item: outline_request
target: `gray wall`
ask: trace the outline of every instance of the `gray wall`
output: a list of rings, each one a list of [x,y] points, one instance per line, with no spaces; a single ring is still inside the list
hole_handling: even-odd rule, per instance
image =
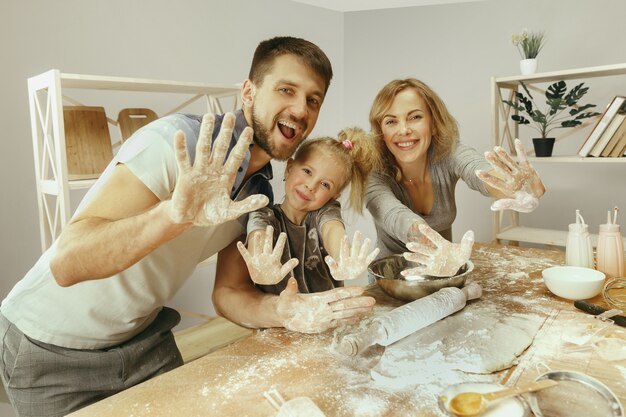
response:
[[[349,13],[344,14],[284,0],[182,0],[175,5],[167,0],[111,0],[104,2],[73,0],[3,0],[0,4],[0,47],[2,51],[0,121],[3,128],[0,174],[4,180],[5,196],[2,204],[0,251],[3,273],[0,282],[0,298],[4,296],[38,258],[40,251],[32,151],[27,100],[26,78],[55,67],[65,72],[237,84],[245,79],[253,49],[260,40],[279,34],[302,36],[319,44],[330,55],[336,75],[313,135],[332,134],[347,124],[367,127],[367,114],[372,100],[379,88],[393,78],[413,76],[424,80],[438,91],[459,121],[463,140],[481,151],[490,148],[489,77],[518,74],[518,56],[509,38],[524,27],[546,31],[548,43],[540,56],[540,71],[546,71],[626,62],[626,40],[623,24],[626,3],[621,0],[602,0],[602,7],[592,0],[501,0]],[[524,217],[524,222],[533,226],[565,229],[573,217],[573,208],[580,208],[593,229],[604,220],[606,210],[616,204],[626,208],[624,165],[598,166],[536,164],[549,190],[537,212]],[[491,240],[490,201],[460,184],[457,190],[459,216],[454,226],[456,238],[466,229],[474,229],[479,241]],[[210,290],[211,268],[202,268],[173,303],[207,313],[204,294]],[[80,98],[90,104],[104,103],[112,116],[134,96],[104,96],[86,92]],[[626,94],[626,82],[621,78],[619,92],[600,82],[592,85],[589,101],[603,106],[614,93]],[[349,229],[359,228],[372,238],[374,234],[370,219],[347,214]],[[587,131],[558,146],[556,153],[574,153]],[[147,104],[159,112],[168,109],[169,101],[154,96]],[[528,145],[531,131],[522,130],[522,137]],[[275,172],[279,184],[282,177],[280,165]],[[626,226],[626,214],[621,215],[622,224]]]

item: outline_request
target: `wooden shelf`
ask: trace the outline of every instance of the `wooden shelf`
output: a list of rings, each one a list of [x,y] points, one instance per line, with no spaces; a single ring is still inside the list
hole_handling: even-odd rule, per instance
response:
[[[602,77],[626,74],[626,63],[609,65],[557,71],[515,76],[499,77],[495,78],[495,82],[501,85],[509,84],[516,87],[520,81],[536,83],[547,82],[558,80],[565,80]]]
[[[159,92],[188,94],[219,95],[233,95],[233,86],[228,86],[215,84],[177,81],[107,76],[60,73],[60,80],[64,88],[100,90],[134,91],[143,92]]]
[[[205,99],[207,112],[224,113],[223,106],[228,105],[228,110],[235,110],[240,103],[240,85],[225,85],[191,82],[63,73],[55,68],[28,79],[28,89],[39,215],[41,244],[43,252],[54,242],[71,217],[70,206],[70,191],[90,188],[97,181],[93,177],[99,174],[90,174],[76,179],[69,175],[66,151],[65,125],[63,113],[64,104],[83,105],[64,93],[69,89],[123,91],[158,93],[177,93],[185,96],[174,98],[179,104],[161,116],[178,112],[198,100]],[[117,125],[115,120],[107,118],[108,122]]]
[[[525,227],[520,226],[503,229],[496,235],[497,239],[502,240],[522,242],[537,244],[543,244],[553,246],[565,247],[566,246],[568,231]],[[598,234],[590,234],[592,246],[596,248],[598,241]],[[626,246],[626,237],[623,237],[625,248]]]
[[[492,77],[491,84],[492,136],[492,145],[497,146],[502,146],[506,143],[512,148],[513,138],[519,137],[518,125],[510,120],[510,108],[504,106],[503,99],[512,100],[516,91],[520,88],[520,82],[524,82],[530,88],[536,87],[536,84],[561,80],[569,80],[616,76],[626,76],[626,63],[611,65],[599,66],[540,73],[529,75],[520,75],[505,77]],[[504,240],[515,242],[524,242],[564,247],[567,239],[567,231],[522,227],[519,220],[520,213],[508,211],[504,212],[494,212],[492,222],[494,240],[498,242]],[[551,164],[619,164],[626,163],[626,157],[581,157],[577,155],[566,155],[549,157],[527,157],[532,163]],[[597,235],[591,235],[593,246],[597,244]],[[506,215],[509,219],[508,224],[502,225]]]
[[[58,182],[54,180],[43,180],[40,182],[41,192],[50,195],[58,195],[60,191]],[[74,190],[87,189],[91,187],[98,179],[86,179],[84,180],[68,180],[67,182],[69,190]]]
[[[537,244],[542,244],[565,247],[567,236],[567,232],[563,231],[516,226],[504,229],[496,235],[497,239],[511,241],[520,241]]]
[[[609,163],[626,163],[626,157],[585,157],[575,156],[563,156],[541,157],[526,157],[530,162],[549,163],[581,163],[586,164]]]

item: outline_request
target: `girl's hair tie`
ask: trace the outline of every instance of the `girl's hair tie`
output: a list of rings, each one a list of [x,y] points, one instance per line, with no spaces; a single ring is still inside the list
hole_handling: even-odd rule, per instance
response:
[[[342,141],[342,145],[343,145],[345,149],[350,150],[352,150],[353,146],[352,142],[349,140],[347,139]]]

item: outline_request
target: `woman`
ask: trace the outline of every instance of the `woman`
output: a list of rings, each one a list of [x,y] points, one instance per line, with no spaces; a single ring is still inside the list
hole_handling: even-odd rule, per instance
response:
[[[474,234],[468,230],[459,246],[452,243],[451,226],[457,215],[454,194],[456,184],[460,178],[471,188],[491,197],[504,198],[492,204],[492,210],[511,209],[527,212],[535,209],[545,189],[537,173],[528,162],[520,142],[516,139],[515,146],[521,162],[515,162],[500,146],[483,156],[460,142],[457,123],[437,94],[423,82],[415,79],[393,80],[382,88],[374,100],[370,113],[370,123],[383,164],[381,169],[370,176],[365,199],[366,206],[373,216],[377,232],[380,257],[404,252],[406,247],[417,253],[405,256],[410,260],[421,262],[427,266],[413,272],[427,273],[434,275],[452,275],[470,257]]]

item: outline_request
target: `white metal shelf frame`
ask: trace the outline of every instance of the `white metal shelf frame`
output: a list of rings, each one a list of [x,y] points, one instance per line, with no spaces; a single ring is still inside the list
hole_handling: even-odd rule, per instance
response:
[[[514,154],[513,139],[518,136],[518,125],[510,120],[511,108],[503,104],[503,99],[514,100],[514,94],[520,86],[520,82],[524,82],[529,88],[534,88],[534,84],[562,80],[571,80],[626,75],[626,63],[611,65],[590,67],[551,72],[539,73],[531,75],[491,78],[492,139],[492,145],[501,147],[506,142],[510,151]],[[566,232],[562,231],[524,227],[520,226],[519,213],[514,211],[507,211],[509,223],[504,226],[505,212],[494,212],[492,220],[492,234],[493,240],[499,243],[504,240],[511,242],[525,242],[558,246],[565,246]],[[626,163],[626,157],[616,158],[585,158],[577,156],[559,156],[547,158],[528,158],[534,163],[593,163]],[[581,128],[590,123],[590,121],[578,127]],[[558,140],[564,139],[568,134],[561,136]],[[572,128],[569,133],[573,132]]]
[[[236,85],[224,85],[176,81],[63,73],[57,69],[53,69],[28,79],[29,104],[36,179],[36,187],[42,251],[46,250],[54,241],[70,219],[70,190],[89,188],[96,180],[69,180],[65,147],[65,135],[63,115],[63,102],[79,105],[83,105],[65,94],[65,89],[97,90],[187,94],[193,95],[162,116],[174,113],[203,98],[206,100],[207,112],[223,113],[226,102],[233,103],[229,111],[235,111],[240,105],[240,87]],[[109,123],[117,125],[116,121],[109,119]]]

